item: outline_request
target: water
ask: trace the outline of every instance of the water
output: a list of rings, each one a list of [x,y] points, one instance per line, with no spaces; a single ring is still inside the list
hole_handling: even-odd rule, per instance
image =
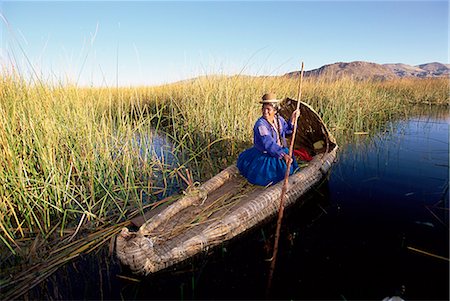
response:
[[[306,233],[299,249],[299,260],[308,272],[302,272],[306,284],[302,285],[297,296],[292,292],[293,297],[304,298],[336,299],[341,296],[347,299],[381,299],[404,289],[404,299],[448,299],[449,262],[419,254],[407,248],[412,247],[449,258],[449,246],[448,217],[449,150],[448,129],[449,119],[448,115],[440,119],[417,117],[397,123],[392,130],[360,145],[349,145],[341,154],[340,161],[334,168],[329,182],[330,204],[329,212]],[[318,282],[323,282],[319,292],[315,291]]]
[[[449,113],[419,116],[387,126],[386,131],[371,138],[364,137],[340,150],[338,162],[334,165],[330,174],[319,186],[305,196],[307,200],[304,206],[294,206],[286,211],[281,237],[279,252],[270,299],[329,299],[334,300],[357,299],[381,299],[398,294],[407,300],[449,298],[449,262],[432,256],[419,253],[414,249],[449,258],[448,188],[449,180]],[[45,296],[63,299],[265,299],[269,263],[265,259],[269,258],[275,230],[275,220],[246,235],[200,256],[181,266],[146,277],[136,277],[120,266],[104,249],[96,256],[86,256],[61,270],[40,290],[29,295],[41,299]]]
[[[181,166],[177,156],[172,151],[176,148],[167,137],[159,134],[151,129],[147,132],[141,133],[136,133],[131,142],[133,148],[137,153],[142,164],[150,164],[147,162],[158,162],[152,166],[153,172],[151,177],[142,179],[144,182],[151,181],[154,187],[158,187],[160,192],[152,192],[153,196],[148,196],[144,189],[143,193],[144,205],[149,199],[153,199],[156,195],[157,200],[173,194],[180,190],[180,186],[175,177],[169,177],[168,173]]]

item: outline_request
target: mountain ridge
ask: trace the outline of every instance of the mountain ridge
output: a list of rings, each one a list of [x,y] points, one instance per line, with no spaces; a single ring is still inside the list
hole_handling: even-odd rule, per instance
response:
[[[324,65],[316,69],[304,71],[304,77],[323,77],[330,78],[351,77],[358,80],[387,80],[399,78],[423,78],[446,77],[450,77],[450,64],[446,64],[435,62],[427,63],[413,66],[411,65],[400,63],[380,64],[363,61],[354,61],[350,62],[340,62]],[[297,77],[300,75],[300,71],[295,71],[284,74],[283,76],[288,77]]]

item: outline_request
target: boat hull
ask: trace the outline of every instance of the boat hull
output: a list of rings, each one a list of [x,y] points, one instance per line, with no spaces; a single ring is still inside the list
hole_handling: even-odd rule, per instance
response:
[[[220,244],[236,237],[274,217],[279,209],[280,199],[283,181],[266,188],[249,184],[253,190],[248,193],[238,197],[229,191],[236,190],[245,180],[239,173],[235,165],[232,165],[199,187],[192,193],[187,195],[168,207],[160,213],[144,223],[137,232],[131,232],[125,227],[118,236],[116,242],[116,254],[120,261],[131,269],[134,273],[147,275],[174,265]],[[292,205],[327,173],[336,159],[338,148],[336,144],[333,149],[317,155],[309,162],[307,167],[289,177],[285,201],[285,207]],[[196,224],[191,222],[188,226],[183,226],[185,230],[178,230],[185,213],[190,211],[201,210],[202,206],[210,208],[216,200],[221,200],[226,211],[218,215],[219,210],[209,217],[210,220]],[[220,199],[220,197],[234,199],[233,203]]]

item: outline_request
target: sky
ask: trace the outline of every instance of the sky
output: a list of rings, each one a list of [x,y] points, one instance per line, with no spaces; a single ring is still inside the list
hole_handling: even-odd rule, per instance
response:
[[[2,70],[14,70],[27,78],[35,76],[44,81],[76,84],[82,86],[135,86],[164,84],[198,76],[218,74],[227,75],[241,74],[250,75],[280,75],[300,69],[302,61],[307,71],[336,62],[367,61],[377,63],[401,63],[415,65],[432,62],[449,63],[449,1],[221,1],[70,1],[0,1],[0,62]]]

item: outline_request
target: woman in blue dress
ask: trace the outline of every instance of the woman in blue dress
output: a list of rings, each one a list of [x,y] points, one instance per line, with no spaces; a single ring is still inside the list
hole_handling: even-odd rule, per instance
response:
[[[276,183],[284,179],[288,162],[291,161],[290,174],[292,174],[298,167],[296,160],[290,157],[286,145],[285,135],[293,132],[293,121],[299,113],[297,110],[293,112],[291,119],[287,122],[277,113],[279,101],[274,93],[264,94],[260,102],[262,105],[262,115],[256,122],[253,129],[253,135],[254,145],[240,154],[237,161],[237,166],[240,172],[250,183],[263,186]]]

